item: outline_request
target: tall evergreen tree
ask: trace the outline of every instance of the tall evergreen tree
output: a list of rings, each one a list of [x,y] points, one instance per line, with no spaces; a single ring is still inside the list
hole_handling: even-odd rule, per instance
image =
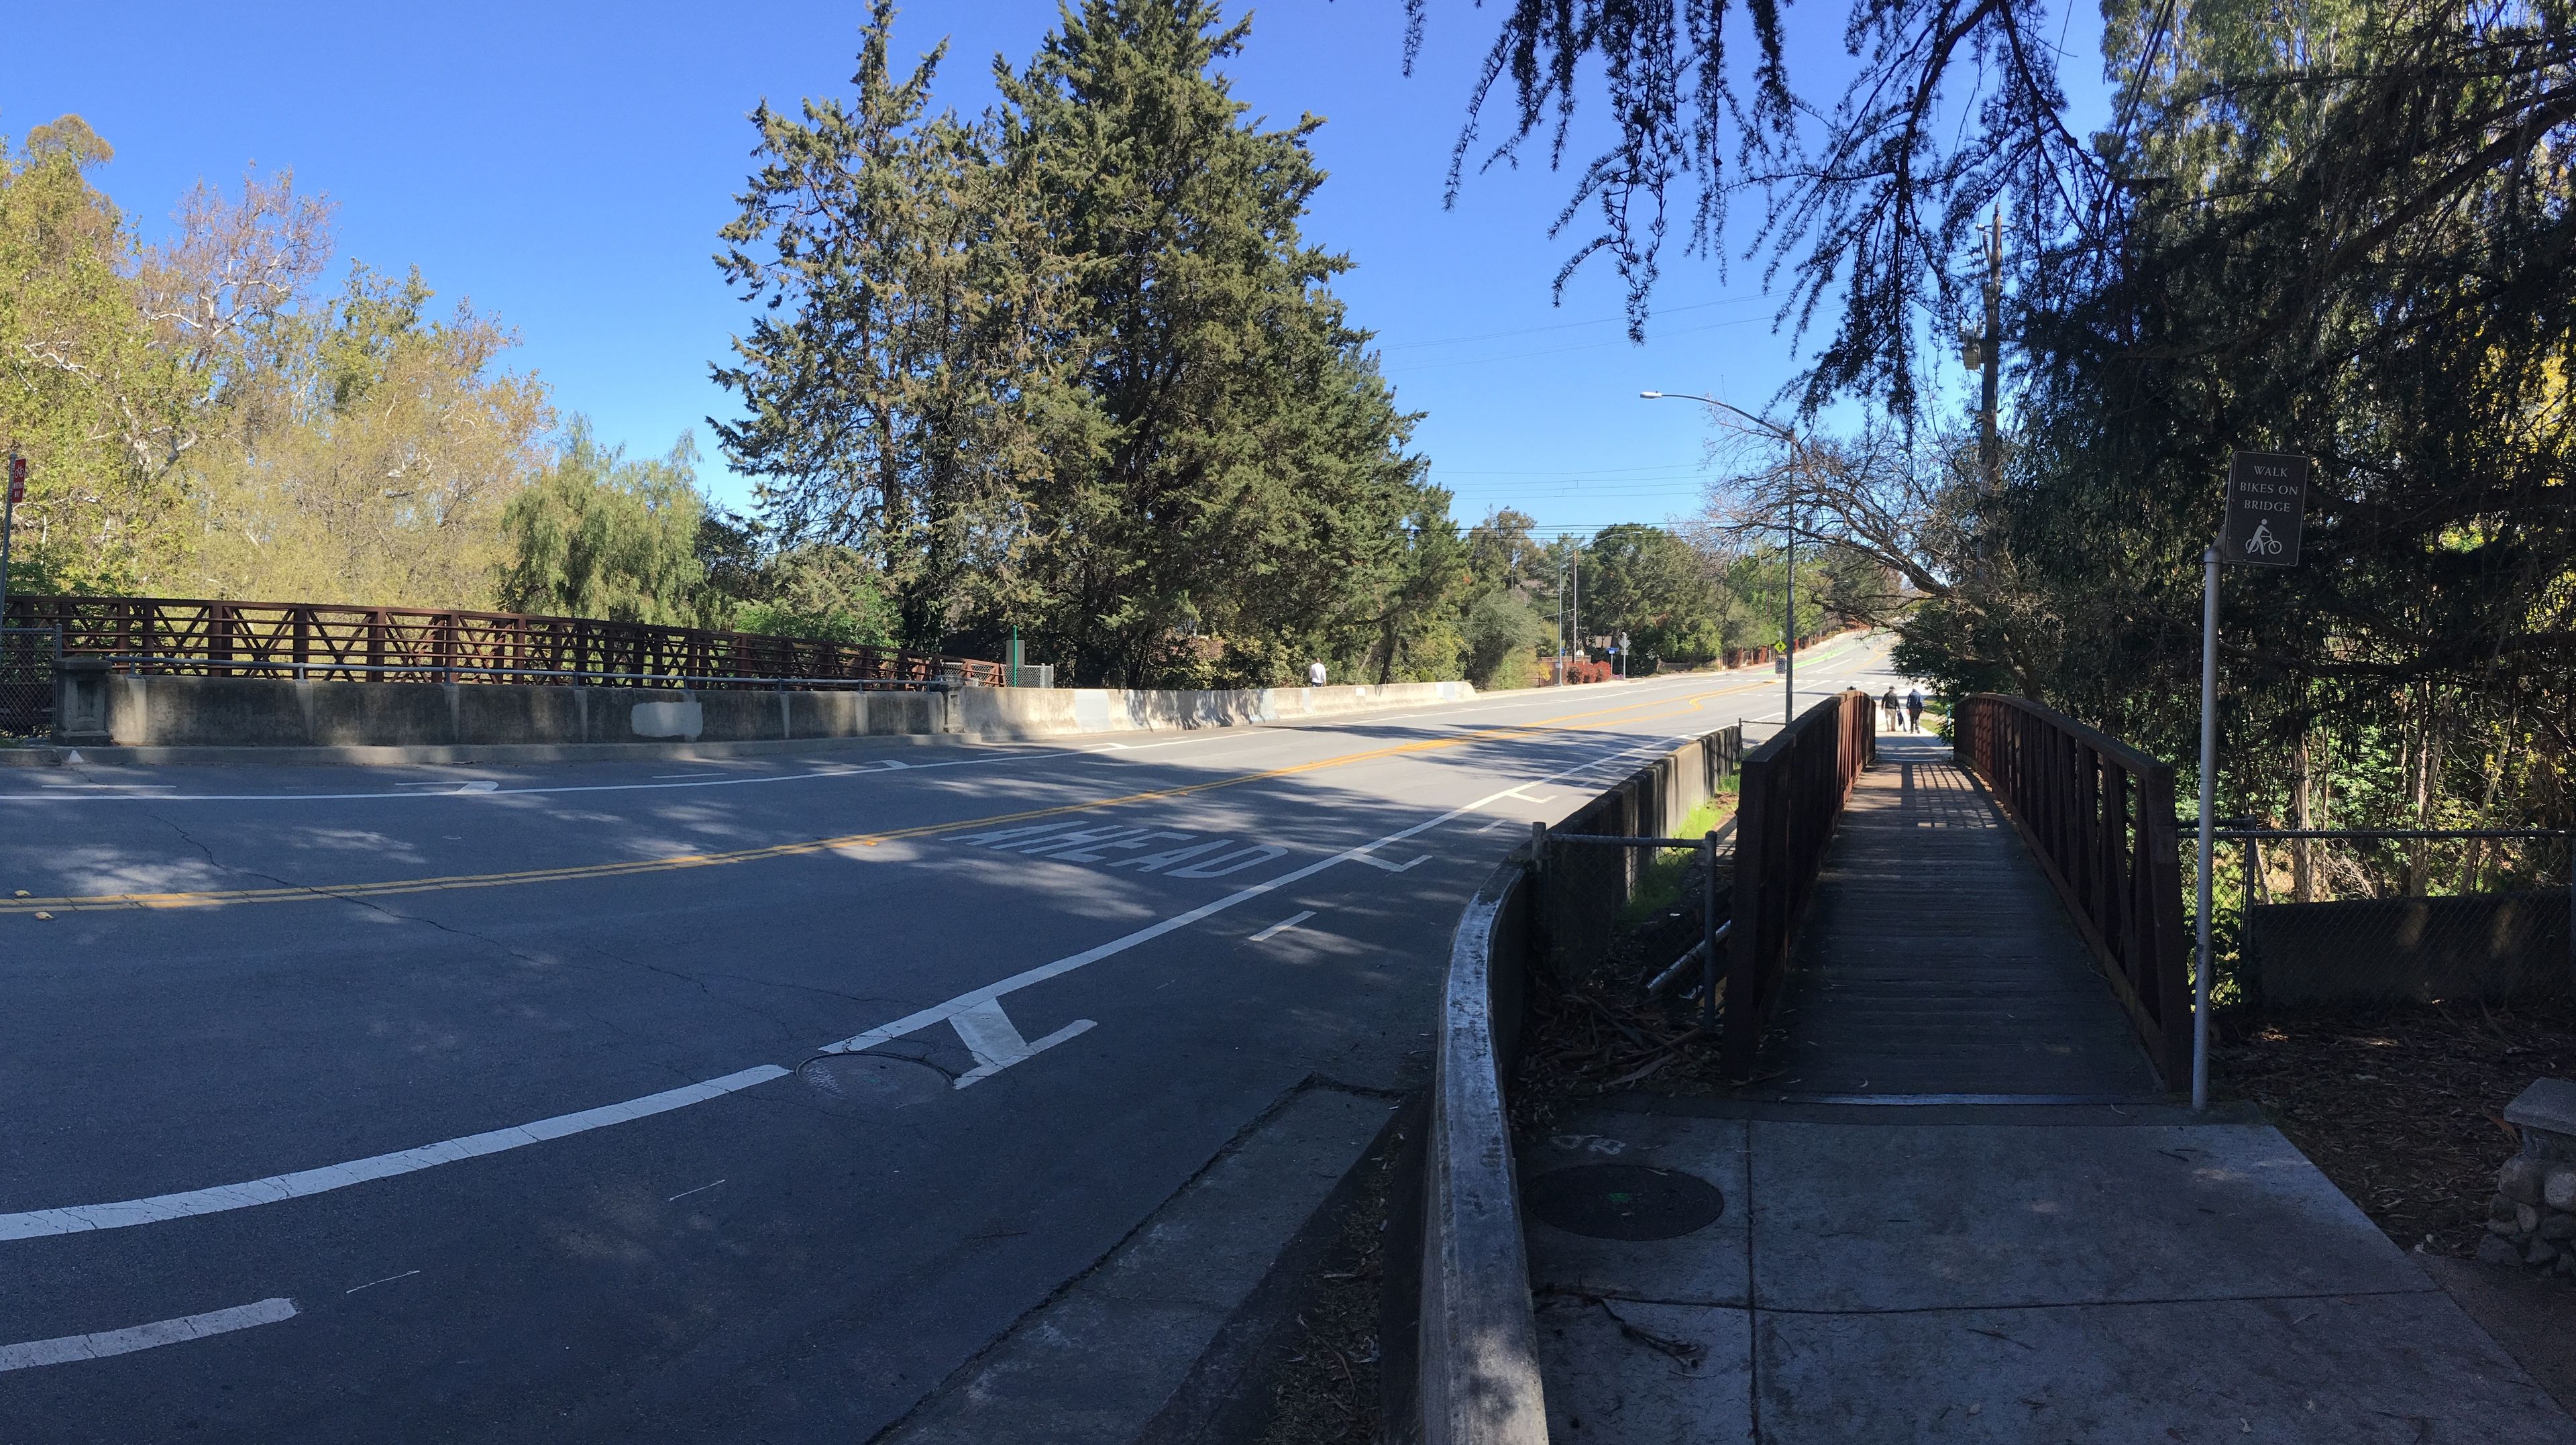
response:
[[[1047,474],[1030,480],[1029,572],[1052,605],[1040,625],[1076,677],[1169,680],[1294,674],[1279,648],[1332,648],[1351,627],[1376,623],[1380,671],[1398,665],[1389,605],[1372,600],[1409,576],[1407,523],[1424,505],[1415,462],[1401,453],[1408,427],[1327,285],[1350,261],[1304,241],[1299,225],[1322,176],[1307,145],[1320,120],[1269,130],[1250,122],[1216,65],[1240,49],[1249,24],[1224,25],[1211,0],[1090,0],[1048,39],[1023,74],[1001,76],[1000,151],[1014,193],[1039,208],[1054,260],[1042,269],[1065,277],[1070,362],[1055,393]],[[1233,650],[1210,659],[1192,636],[1222,636]]]
[[[761,506],[782,544],[845,543],[867,550],[900,592],[906,641],[996,649],[1010,627],[1074,681],[1151,685],[1286,681],[1321,655],[1381,676],[1456,675],[1457,540],[1446,501],[1404,451],[1409,425],[1328,283],[1351,263],[1302,239],[1299,226],[1321,175],[1308,146],[1315,118],[1276,130],[1251,122],[1216,67],[1245,37],[1205,0],[1095,0],[1066,16],[1022,72],[996,67],[1001,105],[978,123],[928,114],[937,52],[899,81],[888,64],[892,7],[880,0],[865,33],[854,102],[808,101],[797,119],[759,111],[763,158],[718,263],[765,311],[716,376],[745,400],[745,417],[715,425],[727,457],[761,480]]]
[[[795,118],[762,106],[754,113],[764,164],[740,199],[741,215],[724,230],[719,269],[764,311],[714,378],[743,398],[745,417],[710,420],[722,451],[737,469],[758,479],[759,502],[783,545],[853,545],[872,557],[898,589],[905,642],[936,648],[972,606],[977,588],[1000,584],[1006,572],[1013,471],[1033,461],[1012,428],[1026,374],[1017,345],[1029,332],[1022,281],[991,276],[1010,217],[993,195],[988,129],[927,111],[944,44],[898,80],[889,61],[893,0],[876,0],[864,32],[853,101],[807,99]]]

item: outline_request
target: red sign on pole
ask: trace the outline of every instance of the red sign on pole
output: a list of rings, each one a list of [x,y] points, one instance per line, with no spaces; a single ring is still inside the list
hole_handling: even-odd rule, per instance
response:
[[[26,460],[22,457],[12,457],[10,461],[7,499],[12,504],[23,502],[25,498]]]

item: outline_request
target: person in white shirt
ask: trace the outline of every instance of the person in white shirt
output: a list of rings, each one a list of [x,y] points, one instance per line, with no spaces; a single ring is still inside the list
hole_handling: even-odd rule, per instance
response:
[[[1326,685],[1328,673],[1326,666],[1321,660],[1311,661],[1308,670],[1308,681],[1310,686],[1320,687]]]

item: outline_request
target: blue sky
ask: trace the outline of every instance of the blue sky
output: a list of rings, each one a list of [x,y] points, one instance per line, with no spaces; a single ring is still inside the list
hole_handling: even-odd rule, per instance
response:
[[[12,63],[0,72],[0,132],[13,137],[66,111],[82,113],[118,152],[99,180],[150,236],[198,177],[234,187],[246,165],[282,169],[335,200],[341,251],[386,271],[417,265],[444,300],[468,297],[521,332],[515,364],[544,376],[564,411],[589,414],[604,439],[655,453],[729,404],[706,374],[745,315],[707,260],[748,168],[751,107],[846,90],[864,6],[747,0],[731,5],[516,3],[403,7],[332,4],[53,4],[11,0]],[[1596,261],[1552,307],[1549,283],[1570,248],[1546,237],[1567,181],[1537,165],[1472,178],[1455,210],[1441,208],[1442,177],[1496,10],[1432,0],[1428,45],[1412,79],[1402,75],[1398,0],[1279,0],[1257,8],[1249,49],[1227,66],[1239,97],[1278,122],[1309,111],[1328,119],[1314,146],[1332,177],[1318,196],[1307,234],[1359,263],[1339,287],[1359,324],[1375,330],[1401,403],[1426,415],[1415,436],[1464,523],[1501,504],[1532,513],[1548,531],[1663,519],[1695,508],[1709,423],[1700,407],[1638,400],[1639,390],[1706,391],[1758,407],[1798,366],[1754,267],[1667,255],[1648,344],[1625,341],[1617,277]],[[916,0],[896,22],[900,57],[951,41],[940,102],[970,112],[987,104],[991,56],[1022,62],[1057,17],[1053,0]],[[1841,6],[1791,8],[1792,78],[1813,91],[1840,74]],[[2082,113],[2101,110],[2091,8],[2069,21],[2067,81]],[[739,501],[743,490],[711,455],[701,478],[719,498]]]

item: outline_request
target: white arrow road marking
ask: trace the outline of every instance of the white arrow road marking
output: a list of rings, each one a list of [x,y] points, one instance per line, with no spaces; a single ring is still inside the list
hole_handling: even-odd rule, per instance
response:
[[[1361,862],[1391,873],[1402,873],[1430,860],[1433,855],[1427,853],[1401,864],[1392,863],[1381,859],[1366,850],[1353,854],[1352,861]]]
[[[995,1000],[988,1000],[956,1014],[948,1020],[975,1059],[978,1065],[956,1079],[954,1087],[961,1090],[1095,1027],[1093,1020],[1080,1019],[1033,1043],[1026,1041]]]
[[[1315,910],[1305,910],[1297,913],[1251,936],[1249,941],[1262,942],[1291,929],[1305,920],[1315,916]]]
[[[109,1357],[282,1321],[300,1313],[291,1299],[273,1298],[259,1302],[110,1331],[0,1346],[0,1372]]]
[[[248,1181],[125,1201],[0,1213],[0,1241],[55,1236],[148,1224],[280,1202],[530,1145],[703,1103],[790,1074],[778,1065],[760,1065],[715,1079],[599,1107],[368,1158]],[[826,1046],[819,1053],[855,1053],[975,1011],[1011,993],[1121,953],[1337,866],[1369,850],[1421,836],[1529,786],[1551,782],[1631,755],[1669,748],[1687,735],[1641,740],[1527,783],[1503,790],[1372,841],[1323,858],[1079,952],[1030,969]],[[1026,1047],[1030,1057],[1092,1026],[1084,1020]],[[959,1079],[959,1087],[990,1075],[980,1067]]]

